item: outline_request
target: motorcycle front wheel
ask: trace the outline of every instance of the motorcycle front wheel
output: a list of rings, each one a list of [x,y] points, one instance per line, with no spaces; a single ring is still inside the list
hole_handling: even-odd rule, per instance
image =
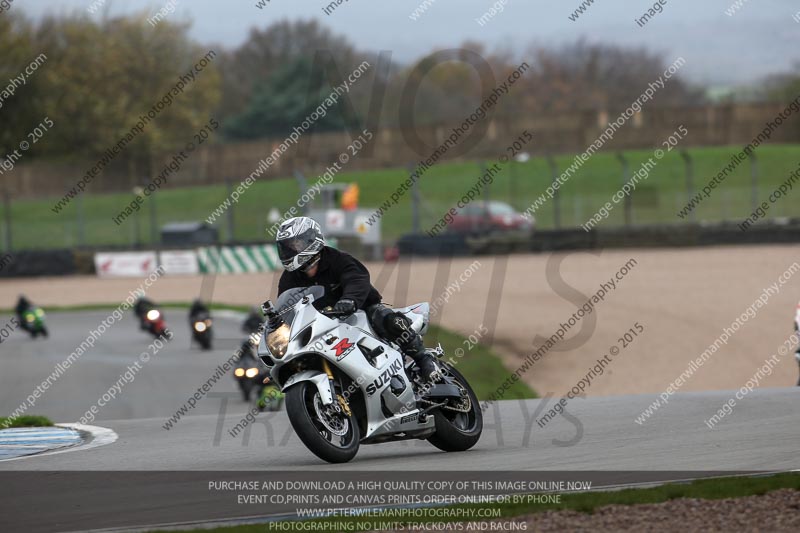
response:
[[[291,425],[298,436],[310,451],[320,458],[331,463],[342,463],[350,461],[356,454],[359,448],[360,435],[358,425],[353,415],[347,416],[344,412],[330,413],[322,403],[318,390],[313,383],[304,380],[288,389],[285,399],[287,412]]]
[[[444,451],[464,451],[473,447],[478,441],[481,435],[483,426],[482,413],[477,398],[469,384],[462,374],[449,365],[440,362],[445,374],[450,376],[463,393],[462,399],[457,405],[450,402],[446,405],[433,410],[436,432],[427,439],[434,446]]]

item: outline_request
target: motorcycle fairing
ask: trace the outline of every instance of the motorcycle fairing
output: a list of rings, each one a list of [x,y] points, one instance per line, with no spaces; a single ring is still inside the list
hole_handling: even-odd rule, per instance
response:
[[[295,305],[295,317],[291,325],[286,355],[281,359],[275,359],[276,363],[271,372],[272,377],[284,392],[290,387],[302,381],[313,381],[320,393],[320,398],[325,405],[329,405],[334,399],[327,376],[320,371],[306,371],[295,374],[284,383],[280,383],[278,379],[281,367],[299,357],[310,354],[317,354],[349,376],[365,398],[366,412],[366,430],[362,438],[366,441],[379,439],[381,435],[404,433],[415,434],[432,432],[435,428],[433,417],[426,417],[425,423],[419,421],[420,410],[416,406],[415,394],[406,373],[405,356],[389,344],[379,339],[375,334],[364,311],[358,311],[343,321],[330,318],[318,312],[313,306],[313,295],[308,295]],[[404,309],[417,328],[422,329],[427,326],[427,304],[418,304]],[[365,355],[365,350],[370,352],[381,346],[382,353],[374,355],[372,364]],[[259,343],[259,355],[269,354],[263,335]],[[400,380],[404,386],[402,391],[392,391],[392,378],[396,378],[395,386]]]

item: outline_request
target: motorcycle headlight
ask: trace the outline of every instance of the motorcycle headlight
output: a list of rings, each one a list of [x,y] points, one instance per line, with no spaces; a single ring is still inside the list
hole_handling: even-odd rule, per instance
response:
[[[258,375],[259,371],[257,368],[249,368],[245,373],[246,377],[248,378],[252,378]]]
[[[37,309],[35,312],[36,316],[40,317],[41,318],[45,316],[44,311],[41,309]]]
[[[234,372],[234,375],[237,377],[243,377],[245,374],[245,370],[242,368],[236,368]]]
[[[194,327],[195,330],[200,333],[205,331],[207,328],[206,324],[203,322],[195,322]]]
[[[25,318],[26,322],[33,322],[34,320],[34,315],[32,314],[28,314],[24,316],[26,317]]]
[[[279,359],[283,357],[287,351],[289,339],[290,329],[288,325],[284,324],[275,330],[269,333],[266,338],[266,344],[272,356]]]
[[[151,321],[155,321],[156,320],[160,317],[160,313],[158,310],[152,309],[146,313],[146,318]]]

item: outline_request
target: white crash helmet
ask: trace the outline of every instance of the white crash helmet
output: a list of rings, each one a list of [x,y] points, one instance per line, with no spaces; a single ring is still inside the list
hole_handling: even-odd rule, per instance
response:
[[[276,237],[279,257],[284,268],[288,271],[294,271],[303,267],[318,255],[326,244],[319,224],[314,220],[308,217],[296,217],[287,220],[281,224]]]

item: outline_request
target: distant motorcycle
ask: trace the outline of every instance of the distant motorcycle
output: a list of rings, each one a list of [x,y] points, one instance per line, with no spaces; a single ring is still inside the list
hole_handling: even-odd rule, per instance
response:
[[[40,334],[47,338],[49,334],[45,324],[45,314],[41,307],[33,306],[22,312],[22,316],[21,325],[22,329],[29,332],[32,338],[36,338]]]
[[[270,382],[270,383],[262,387],[259,396],[256,401],[256,406],[259,411],[279,411],[283,402],[285,396],[277,386]]]
[[[199,343],[204,350],[210,350],[212,346],[212,320],[208,312],[202,312],[190,318],[192,329],[192,333],[193,339]]]
[[[141,299],[137,302],[134,310],[140,321],[140,329],[149,332],[156,338],[164,336],[169,337],[163,313],[157,309],[154,303],[148,300]]]
[[[257,333],[260,329],[264,321],[264,317],[259,308],[252,308],[242,325],[242,330],[245,334],[250,335]]]
[[[234,370],[234,376],[241,391],[245,402],[249,402],[253,390],[258,390],[260,395],[260,391],[263,386],[263,380],[267,375],[260,363],[256,359],[254,353],[254,347],[250,340],[246,340],[242,345],[240,349],[240,356],[237,365]]]

